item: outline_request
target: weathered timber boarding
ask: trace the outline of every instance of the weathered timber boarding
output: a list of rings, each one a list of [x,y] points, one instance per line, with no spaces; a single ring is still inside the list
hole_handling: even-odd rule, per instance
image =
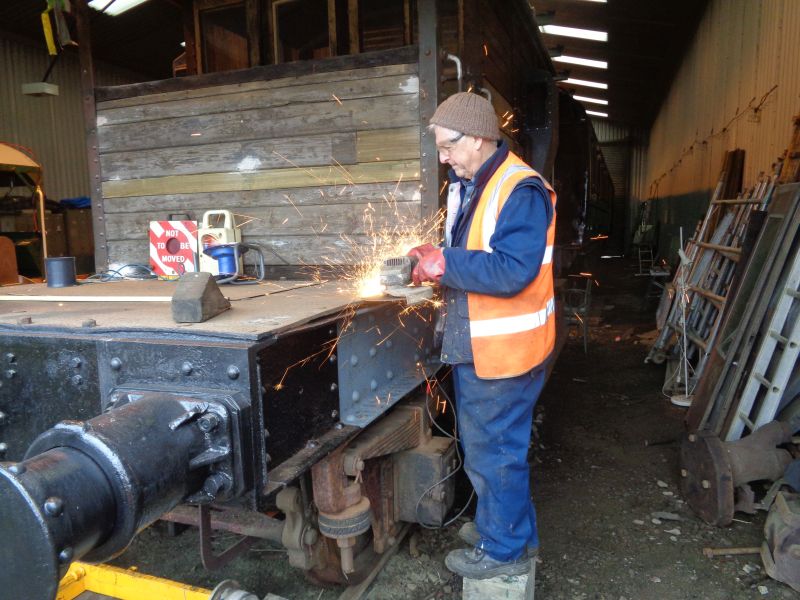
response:
[[[358,260],[357,242],[367,243],[372,231],[420,221],[420,133],[418,64],[388,64],[361,67],[355,68],[295,74],[269,79],[270,68],[262,68],[263,77],[226,83],[214,78],[215,84],[203,88],[194,76],[188,89],[151,87],[150,93],[114,94],[112,87],[97,95],[112,98],[97,103],[98,143],[106,219],[105,226],[110,262],[146,262],[148,257],[147,222],[181,214],[200,221],[205,210],[224,208],[231,210],[242,227],[245,241],[259,242],[269,249],[265,256],[267,264],[315,265],[342,264]]]

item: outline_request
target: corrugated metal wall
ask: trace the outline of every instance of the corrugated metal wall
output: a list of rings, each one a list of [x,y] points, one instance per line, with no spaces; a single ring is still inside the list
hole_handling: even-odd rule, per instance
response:
[[[44,168],[45,188],[48,198],[55,200],[89,194],[86,151],[80,92],[79,64],[76,51],[62,53],[48,81],[59,86],[59,97],[38,97],[26,96],[21,93],[22,83],[40,82],[51,61],[43,44],[0,37],[0,73],[4,74],[0,88],[0,141],[18,144],[30,149]],[[97,85],[114,85],[134,82],[138,78],[126,72],[96,64]]]
[[[638,204],[646,198],[647,186],[644,179],[645,173],[647,142],[647,134],[643,130],[601,119],[593,119],[593,125],[601,147],[614,184],[617,205],[620,209],[624,207],[625,215],[621,216],[621,210],[615,212],[616,218],[622,221],[613,225],[615,230],[619,227],[624,227],[624,238],[627,244],[635,227],[639,211]]]
[[[652,129],[645,177],[649,189],[647,197],[669,198],[686,197],[713,189],[719,176],[725,151],[736,148],[746,149],[744,186],[752,186],[760,171],[769,171],[772,163],[785,149],[790,139],[791,118],[800,111],[800,52],[797,47],[800,30],[800,0],[712,0],[699,26],[696,37],[681,66]]]

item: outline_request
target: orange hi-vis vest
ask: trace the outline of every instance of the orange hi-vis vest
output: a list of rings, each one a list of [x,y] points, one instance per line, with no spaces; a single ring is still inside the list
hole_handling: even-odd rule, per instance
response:
[[[546,248],[539,272],[535,279],[517,295],[507,298],[468,292],[468,299],[470,330],[474,364],[477,376],[486,379],[508,378],[523,374],[544,362],[554,347],[556,332],[552,258],[555,235],[555,219],[556,193],[545,179],[510,151],[507,157],[488,181],[480,196],[468,234],[467,249],[493,252],[490,243],[500,212],[517,184],[529,177],[538,177],[549,193],[553,208],[553,216],[547,230]]]

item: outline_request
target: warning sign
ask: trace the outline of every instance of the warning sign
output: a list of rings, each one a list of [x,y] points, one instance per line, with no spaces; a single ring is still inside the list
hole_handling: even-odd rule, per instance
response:
[[[154,272],[161,278],[176,278],[184,273],[197,271],[197,221],[150,221],[150,265]]]

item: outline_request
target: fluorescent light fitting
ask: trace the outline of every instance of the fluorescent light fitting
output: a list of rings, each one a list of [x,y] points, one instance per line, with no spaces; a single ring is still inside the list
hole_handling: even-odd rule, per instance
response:
[[[559,56],[553,56],[552,60],[559,62],[595,68],[604,69],[608,69],[608,63],[605,61],[595,60],[565,55],[561,55]]]
[[[605,42],[609,41],[607,32],[554,25],[545,25],[540,27],[540,31],[547,34],[561,36],[578,38]]]
[[[607,118],[609,114],[605,113],[596,111],[589,110],[586,110],[586,114],[599,117]]]
[[[89,5],[92,8],[101,12],[107,5],[108,7],[103,13],[112,16],[116,16],[123,13],[145,2],[147,0],[116,0],[108,6],[111,0],[90,0]]]
[[[590,87],[600,89],[608,89],[608,84],[599,82],[578,79],[568,78],[562,83],[575,85],[579,86]]]
[[[607,3],[607,0],[584,0],[587,1],[598,3]]]
[[[574,99],[582,102],[603,105],[608,105],[608,101],[602,99],[596,98],[577,95],[572,96]]]

